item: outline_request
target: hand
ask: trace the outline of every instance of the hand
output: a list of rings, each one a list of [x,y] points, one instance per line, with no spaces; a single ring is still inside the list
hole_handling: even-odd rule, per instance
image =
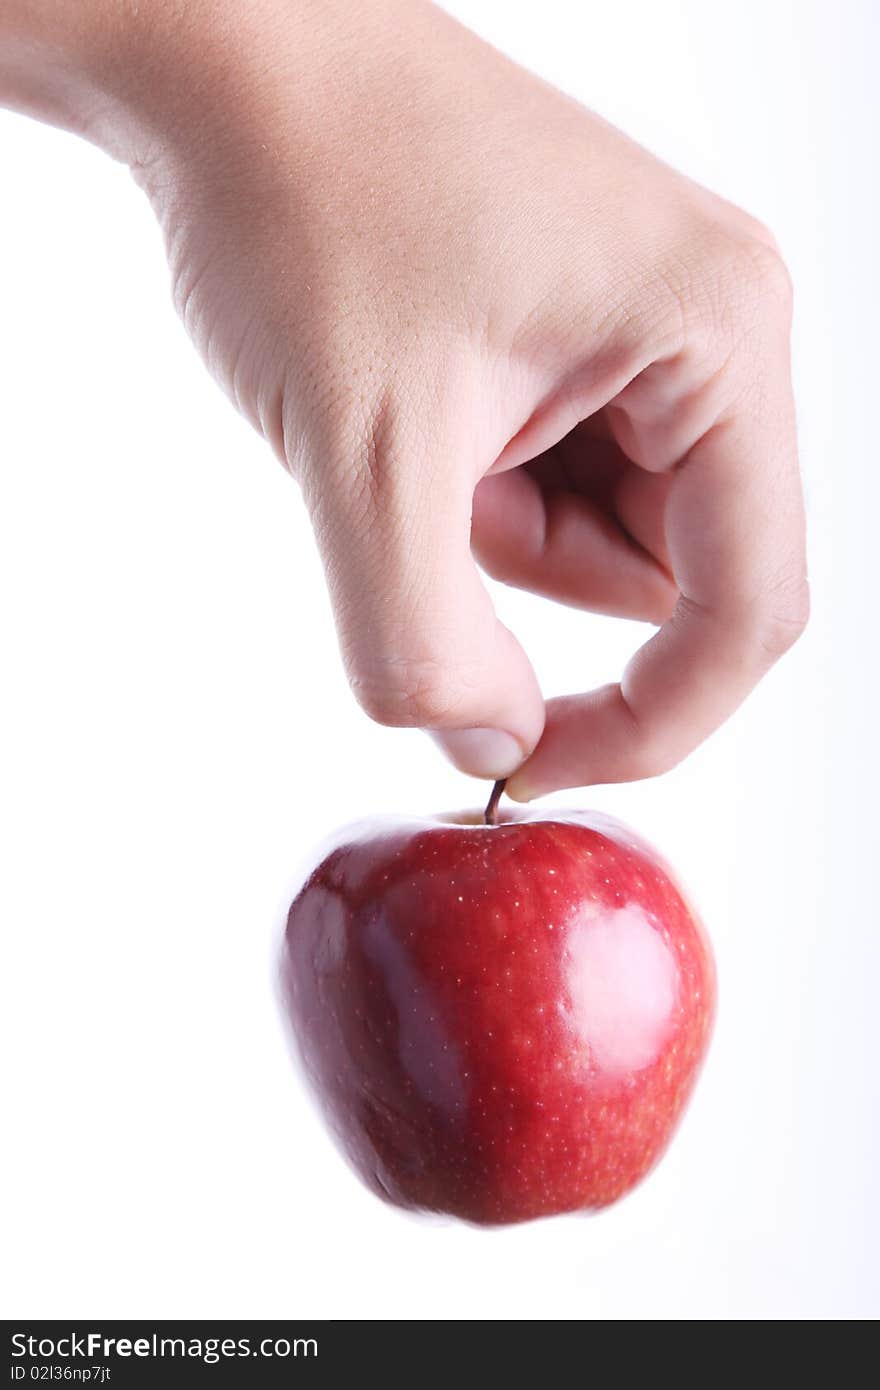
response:
[[[511,776],[509,792],[522,799],[562,786],[643,778],[670,768],[727,717],[802,629],[807,613],[803,519],[789,369],[790,284],[771,235],[758,223],[662,164],[598,118],[515,66],[430,5],[263,2],[248,8],[213,3],[189,23],[198,42],[177,43],[174,87],[139,84],[137,172],[165,227],[178,310],[213,371],[300,482],[323,557],[347,670],[357,699],[376,720],[432,730],[459,767],[481,776]],[[495,615],[473,558],[496,578],[577,607],[660,624],[614,686],[544,702],[527,655]]]

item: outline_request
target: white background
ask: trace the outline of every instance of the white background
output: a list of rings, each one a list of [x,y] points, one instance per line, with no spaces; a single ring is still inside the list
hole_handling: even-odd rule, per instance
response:
[[[511,54],[596,108],[660,154],[765,219],[781,240],[797,287],[796,373],[811,535],[814,617],[807,636],[730,725],[675,773],[653,783],[564,796],[628,819],[670,855],[701,906],[717,948],[723,1001],[710,1061],[681,1133],[658,1172],[625,1203],[598,1218],[570,1218],[495,1233],[401,1216],[362,1191],[331,1147],[289,1063],[274,1000],[274,955],[281,910],[303,852],[338,822],[377,810],[442,809],[482,798],[484,789],[448,769],[422,734],[376,728],[357,709],[343,677],[314,546],[296,488],[209,380],[171,311],[159,235],[146,203],[122,169],[74,138],[0,112],[0,382],[0,652],[0,899],[5,1117],[5,1316],[267,1316],[672,1319],[865,1316],[878,1314],[878,760],[875,623],[877,248],[878,7],[872,2],[584,3],[458,0],[451,8]],[[528,646],[548,694],[613,678],[643,632],[498,590],[499,608]]]

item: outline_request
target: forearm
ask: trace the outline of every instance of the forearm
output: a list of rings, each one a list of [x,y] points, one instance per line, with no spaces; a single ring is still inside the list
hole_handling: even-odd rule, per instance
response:
[[[30,0],[0,0],[0,104],[84,136],[126,162],[139,163],[151,145],[186,136],[207,106],[225,102],[240,108],[277,51],[300,50],[304,85],[308,86],[329,48],[330,53],[346,29],[357,28],[362,13],[392,8],[382,0],[362,5],[353,0],[231,0]]]
[[[166,21],[170,6],[163,0],[137,7],[128,0],[4,0],[0,10],[0,104],[81,134],[124,158],[127,137],[134,134],[125,116],[136,87],[138,67],[146,74],[158,26]]]

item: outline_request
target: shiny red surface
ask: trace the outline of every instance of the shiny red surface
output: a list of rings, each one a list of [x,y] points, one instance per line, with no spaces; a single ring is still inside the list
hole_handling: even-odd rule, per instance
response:
[[[446,1212],[478,1223],[501,1223],[609,1204],[627,1192],[661,1156],[688,1099],[708,1042],[714,1006],[714,969],[707,939],[663,862],[625,828],[601,816],[567,813],[506,817],[495,827],[435,821],[382,823],[352,828],[316,869],[290,908],[282,964],[287,1011],[307,1074],[347,1158],[375,1192],[403,1206]]]

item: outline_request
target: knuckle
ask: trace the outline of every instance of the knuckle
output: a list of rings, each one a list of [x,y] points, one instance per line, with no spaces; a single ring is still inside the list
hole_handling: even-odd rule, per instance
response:
[[[793,284],[787,266],[771,233],[748,218],[749,225],[714,224],[698,236],[699,268],[692,267],[682,307],[687,339],[694,345],[738,342],[762,326],[786,331],[791,321],[793,306]]]
[[[787,653],[803,633],[809,621],[810,607],[809,587],[805,579],[786,587],[777,593],[775,601],[757,625],[757,637],[761,650],[774,661]]]
[[[324,482],[339,498],[371,512],[381,513],[383,496],[387,491],[396,452],[397,414],[393,397],[387,390],[374,398],[359,397],[355,400],[337,401],[323,410],[320,435]]]
[[[791,315],[793,300],[793,285],[787,266],[774,242],[765,240],[761,236],[749,235],[735,241],[728,254],[727,262],[720,267],[721,278],[732,287],[735,304],[742,310],[750,311],[756,308],[761,316],[781,317],[787,321]]]
[[[758,598],[746,599],[731,609],[726,619],[727,625],[742,652],[757,654],[760,666],[775,662],[791,648],[804,631],[808,623],[810,608],[810,596],[808,582],[804,573],[786,576],[768,587]]]
[[[352,689],[361,707],[375,722],[392,727],[441,728],[455,720],[461,708],[462,698],[454,678],[439,663],[431,661],[387,660],[381,671],[351,678]]]
[[[767,297],[788,311],[792,307],[794,293],[792,279],[785,261],[775,242],[751,238],[747,244],[747,254],[753,268],[754,280],[763,296]]]
[[[778,241],[772,231],[765,223],[742,208],[735,206],[730,206],[730,225],[733,232],[744,240],[749,240],[763,244],[777,255],[781,255]]]

